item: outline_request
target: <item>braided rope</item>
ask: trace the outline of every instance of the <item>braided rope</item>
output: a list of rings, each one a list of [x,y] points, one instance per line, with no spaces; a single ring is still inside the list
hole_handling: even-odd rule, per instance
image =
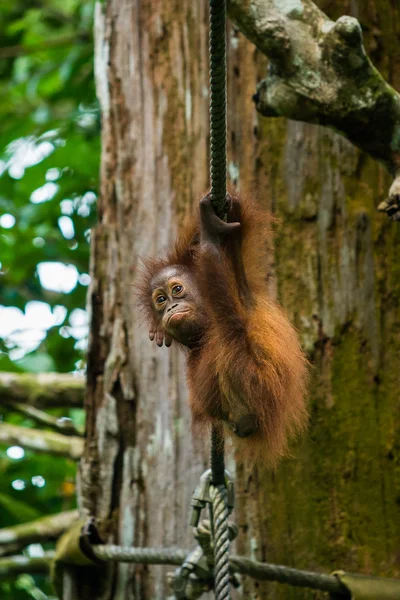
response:
[[[226,73],[226,0],[209,0],[210,12],[209,23],[210,27],[209,40],[210,106],[210,169],[211,201],[216,213],[222,217],[225,211],[226,199]]]
[[[240,556],[232,555],[229,560],[232,571],[261,580],[275,581],[280,583],[319,590],[333,594],[337,594],[340,598],[346,599],[350,597],[346,587],[336,576],[300,570],[280,565],[255,561]],[[162,549],[124,547],[113,545],[92,545],[91,548],[96,557],[100,560],[144,564],[164,564],[179,565],[183,563],[190,551],[172,548]]]
[[[227,490],[225,484],[210,487],[210,495],[212,503],[212,511],[214,526],[214,586],[215,596],[217,600],[229,600],[230,595],[229,590],[230,586],[229,563],[229,550],[230,542],[229,538],[228,517],[229,514],[227,502]]]
[[[222,425],[213,425],[211,432],[211,451],[210,458],[212,478],[212,483],[215,485],[220,485],[225,484],[225,473],[224,450],[224,439]]]
[[[314,572],[299,570],[285,566],[274,564],[264,563],[237,556],[232,556],[230,560],[230,565],[233,570],[243,575],[247,575],[256,579],[273,581],[298,587],[302,587],[325,591],[335,595],[335,597],[350,600],[350,595],[347,588],[338,578],[333,575],[328,575]]]
[[[211,203],[216,213],[222,218],[226,210],[226,137],[227,133],[226,118],[226,0],[209,0],[210,15],[209,20],[209,60],[210,82],[210,167]],[[214,560],[215,594],[216,600],[229,600],[229,541],[227,492],[225,482],[225,475],[223,433],[221,427],[213,426],[211,437],[211,461],[212,481],[213,485],[210,489],[212,500],[212,526],[214,541]]]
[[[92,551],[98,559],[105,561],[125,562],[143,564],[164,564],[181,565],[185,560],[190,551],[173,548],[165,548],[159,549],[134,547],[136,548],[105,544],[107,545],[95,545],[91,546]]]

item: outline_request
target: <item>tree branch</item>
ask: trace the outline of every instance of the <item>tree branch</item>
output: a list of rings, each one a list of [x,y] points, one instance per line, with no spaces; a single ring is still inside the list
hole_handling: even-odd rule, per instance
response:
[[[79,515],[77,510],[72,510],[48,516],[25,523],[11,527],[0,529],[0,546],[8,546],[11,544],[18,544],[18,546],[25,546],[31,543],[36,543],[56,539],[66,530],[70,528],[74,522],[78,519]]]
[[[0,426],[0,443],[4,444],[19,445],[25,448],[40,452],[61,456],[75,460],[79,459],[83,451],[83,439],[75,436],[66,436],[61,434],[12,425],[7,423],[2,423]]]
[[[400,94],[391,87],[374,67],[365,52],[360,24],[354,17],[342,16],[334,23],[310,0],[294,0],[290,2],[283,0],[228,0],[229,15],[238,27],[270,60],[268,75],[259,85],[255,98],[257,109],[264,116],[283,116],[288,118],[331,127],[343,134],[354,144],[378,160],[384,163],[394,178],[387,201],[378,207],[394,220],[400,220]]]
[[[8,400],[3,398],[2,400],[5,405],[9,406],[9,408],[22,414],[34,420],[39,424],[49,427],[57,432],[67,436],[72,435],[83,436],[82,432],[77,429],[73,424],[71,419],[65,417],[61,418],[55,417],[41,410],[23,403]]]
[[[85,382],[84,378],[68,374],[46,373],[37,375],[27,374],[5,373],[0,373],[0,397],[1,401],[14,402],[23,402],[31,405],[51,408],[62,407],[66,406],[70,408],[74,407],[83,408]]]
[[[0,559],[0,578],[5,579],[19,574],[26,573],[45,574],[49,573],[52,561],[54,557],[54,551],[47,551],[43,557],[29,557],[22,555],[16,555]]]

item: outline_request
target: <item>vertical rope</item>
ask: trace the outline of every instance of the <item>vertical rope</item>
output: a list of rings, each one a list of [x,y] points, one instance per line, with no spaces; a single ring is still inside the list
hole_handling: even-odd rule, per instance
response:
[[[210,167],[211,201],[215,211],[219,216],[223,218],[226,202],[226,111],[226,0],[209,0],[210,11],[209,24],[209,64],[210,86]]]
[[[210,12],[209,64],[210,74],[210,171],[211,201],[216,214],[223,218],[226,211],[226,96],[226,0],[209,0]],[[225,483],[225,476],[223,431],[221,426],[213,426],[211,436],[211,461],[212,483],[210,491],[212,503],[211,515],[214,544],[214,561],[215,595],[216,600],[229,600],[230,596],[229,587],[229,541],[227,491]]]
[[[229,600],[230,596],[229,553],[230,542],[229,537],[228,518],[229,514],[227,500],[227,490],[225,482],[224,443],[222,425],[218,426],[213,426],[211,434],[211,460],[212,482],[210,489],[211,504],[210,511],[211,530],[213,539],[214,549],[214,588],[216,600]]]
[[[226,0],[209,0],[209,63],[210,97],[209,111],[210,115],[210,170],[211,200],[214,210],[220,217],[224,216],[226,204],[226,81]],[[224,484],[224,447],[222,427],[214,425],[211,436],[211,460],[212,480],[214,485]]]
[[[225,475],[224,452],[224,440],[222,426],[220,425],[213,425],[211,433],[211,455],[210,457],[212,477],[212,483],[215,485],[225,484]]]
[[[216,600],[229,600],[230,596],[229,550],[230,545],[228,523],[228,518],[229,514],[227,500],[227,489],[225,484],[215,486],[211,486],[210,491],[212,506],[212,513],[214,528],[213,536],[214,548],[214,590]]]

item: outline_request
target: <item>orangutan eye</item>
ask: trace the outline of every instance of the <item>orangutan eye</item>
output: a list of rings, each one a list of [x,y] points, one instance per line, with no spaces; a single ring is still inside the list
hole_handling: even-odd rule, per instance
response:
[[[172,293],[173,295],[177,295],[181,293],[183,290],[183,286],[178,284],[179,285],[174,285],[172,289]]]
[[[158,295],[160,296],[157,296],[156,300],[156,304],[160,305],[166,302],[166,297],[162,295]]]

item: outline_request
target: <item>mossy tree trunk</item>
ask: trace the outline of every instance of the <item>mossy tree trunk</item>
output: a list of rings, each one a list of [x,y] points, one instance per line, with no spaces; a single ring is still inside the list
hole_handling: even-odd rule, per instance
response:
[[[309,433],[274,474],[260,468],[248,473],[238,462],[236,472],[237,501],[235,519],[241,530],[236,549],[247,556],[302,568],[328,571],[335,568],[386,575],[399,575],[400,503],[399,390],[400,312],[399,226],[376,213],[375,207],[386,193],[391,180],[382,167],[333,132],[314,126],[257,116],[251,97],[268,64],[266,60],[243,36],[229,28],[229,178],[242,194],[252,194],[277,214],[281,224],[276,243],[276,293],[297,326],[312,364],[311,417]],[[188,547],[192,542],[188,519],[190,496],[207,461],[206,443],[192,440],[182,358],[176,350],[153,348],[141,323],[134,296],[138,256],[161,252],[171,242],[184,215],[191,210],[208,185],[207,8],[203,0],[161,1],[108,0],[98,5],[96,21],[96,56],[97,88],[102,110],[102,156],[99,224],[92,234],[91,338],[88,363],[87,442],[80,473],[82,513],[96,516],[102,523],[102,533],[111,542],[131,545]],[[335,2],[322,1],[317,4],[332,17],[352,13],[364,26],[369,55],[388,80],[400,90],[400,8],[391,0]],[[81,598],[166,598],[168,592],[165,568],[121,565],[112,570],[98,591],[88,593],[82,585]],[[245,580],[242,598],[306,599],[318,597],[315,593]]]

